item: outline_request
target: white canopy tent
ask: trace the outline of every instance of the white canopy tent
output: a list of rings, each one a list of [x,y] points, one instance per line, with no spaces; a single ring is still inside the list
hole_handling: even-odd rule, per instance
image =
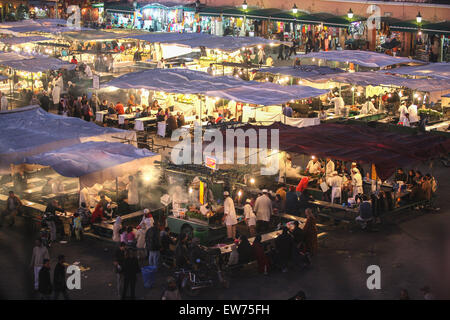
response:
[[[372,68],[384,68],[390,66],[401,64],[423,64],[424,62],[402,57],[398,57],[390,56],[386,54],[369,51],[353,50],[335,50],[331,51],[312,52],[307,54],[301,54],[294,56],[301,59],[318,59],[330,61],[334,61],[344,63],[351,63],[365,67]]]
[[[87,122],[79,118],[65,117],[49,113],[45,111],[38,106],[30,106],[19,108],[9,111],[0,111],[0,126],[2,130],[0,137],[0,172],[8,171],[11,163],[20,163],[25,157],[86,141],[107,141],[114,142],[126,140],[132,143],[136,143],[136,133],[132,131],[101,127],[93,123]]]

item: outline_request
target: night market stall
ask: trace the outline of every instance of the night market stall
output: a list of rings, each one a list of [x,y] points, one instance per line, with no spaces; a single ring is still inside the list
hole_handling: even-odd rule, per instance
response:
[[[312,97],[323,95],[327,91],[304,86],[283,86],[276,84],[242,80],[227,76],[212,76],[206,73],[183,69],[152,69],[134,73],[126,74],[103,85],[104,89],[98,94],[106,98],[112,94],[116,88],[131,90],[128,94],[135,96],[137,106],[132,106],[133,112],[129,114],[118,115],[119,124],[123,124],[124,118],[133,119],[137,108],[141,111],[152,105],[158,110],[155,101],[162,107],[168,108],[173,113],[183,113],[186,123],[194,122],[195,118],[202,119],[209,117],[240,120],[246,122],[251,118],[255,121],[270,123],[279,119],[283,112],[282,103],[299,101]],[[299,119],[294,119],[292,114],[286,114],[286,122],[298,125],[307,121]],[[135,129],[142,130],[139,118],[135,122]],[[126,101],[129,96],[123,95],[117,101]],[[102,110],[103,116],[108,113]],[[314,124],[317,120],[310,119]],[[155,115],[153,120],[157,120]]]
[[[95,209],[100,201],[108,201],[98,221],[93,221],[91,228],[94,233],[111,231],[115,218],[130,213],[135,213],[136,217],[140,216],[132,208],[132,199],[128,199],[127,190],[132,182],[130,177],[136,175],[138,171],[144,173],[146,177],[152,175],[154,162],[160,160],[160,156],[145,149],[138,149],[134,146],[116,142],[92,141],[76,144],[27,157],[16,164],[32,166],[37,171],[33,176],[33,194],[25,194],[22,199],[27,202],[27,207],[30,207],[31,199],[43,205],[50,201],[57,200],[60,208],[66,211],[59,214],[60,220],[64,226],[64,233],[69,236],[71,232],[67,225],[71,223],[74,213],[81,203],[85,203],[87,208]],[[35,220],[39,220],[44,213],[39,210],[31,210],[30,214]],[[141,188],[147,188],[149,184],[145,183]]]
[[[0,126],[2,129],[0,155],[0,170],[3,172],[9,172],[10,164],[20,162],[24,157],[29,156],[70,145],[82,142],[91,141],[109,141],[113,142],[122,141],[129,141],[132,143],[136,141],[136,133],[132,131],[127,131],[111,128],[100,127],[93,123],[87,122],[78,118],[65,117],[46,112],[38,106],[30,106],[7,111],[0,112]]]
[[[327,51],[313,52],[303,55],[296,55],[295,57],[300,59],[303,64],[312,64],[325,65],[333,67],[338,67],[346,70],[357,71],[361,71],[377,69],[384,69],[398,65],[405,64],[423,64],[424,62],[403,57],[397,57],[371,51],[349,50],[342,50],[340,51]]]
[[[343,213],[340,217],[345,220],[354,220],[358,212],[355,208],[358,203],[354,195],[363,194],[372,198],[373,203],[378,202],[381,196],[387,205],[383,207],[382,213],[396,211],[416,205],[424,200],[418,193],[416,186],[400,182],[395,174],[398,168],[410,168],[421,163],[429,163],[433,160],[447,155],[450,150],[450,138],[438,135],[428,134],[417,135],[406,133],[391,132],[377,128],[353,124],[322,124],[305,128],[297,128],[279,123],[275,123],[269,126],[256,126],[249,123],[238,127],[243,130],[254,129],[259,136],[261,129],[278,130],[279,142],[275,145],[268,143],[267,148],[273,152],[283,151],[290,154],[288,161],[298,168],[307,168],[301,170],[302,178],[306,176],[307,202],[314,206],[326,208]],[[333,188],[332,177],[339,177],[339,197],[335,197],[330,193]],[[256,180],[259,188],[271,188],[271,179],[263,179],[259,176]],[[354,176],[357,172],[360,175],[358,179],[362,182],[360,191],[354,192],[356,186]],[[312,171],[312,162],[319,163],[323,170]],[[301,177],[294,181],[287,180],[288,184],[297,184]],[[245,140],[244,148],[254,148]],[[303,155],[298,158],[294,158],[294,154]],[[333,198],[340,200],[333,203]],[[351,161],[350,174],[348,168]],[[274,141],[267,137],[267,141]],[[236,146],[236,142],[230,144]]]
[[[130,37],[130,38],[142,40],[152,44],[153,48],[153,52],[152,61],[157,61],[191,53],[194,50],[200,49],[200,56],[192,68],[205,71],[212,65],[217,63],[228,62],[238,63],[257,62],[259,55],[264,55],[264,48],[278,46],[281,42],[277,40],[271,40],[258,37],[247,37],[219,36],[203,33],[149,33]],[[221,74],[233,72],[234,68],[223,68],[215,73]],[[263,62],[265,65],[266,61],[264,58]],[[215,70],[210,70],[210,74]]]
[[[0,69],[2,74],[10,78],[9,96],[9,100],[17,105],[26,105],[30,103],[33,96],[47,89],[50,82],[50,72],[64,69],[71,70],[77,66],[55,58],[39,55],[35,56],[31,55],[20,55],[9,53],[0,53]],[[60,88],[61,93],[63,89],[63,83]]]

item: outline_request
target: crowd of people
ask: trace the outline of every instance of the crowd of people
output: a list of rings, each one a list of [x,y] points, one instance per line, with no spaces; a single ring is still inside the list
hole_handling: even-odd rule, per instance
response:
[[[54,268],[53,275],[53,282],[51,275],[51,264],[49,252],[46,246],[43,245],[41,239],[37,239],[33,248],[30,266],[34,274],[34,288],[39,294],[42,300],[52,300],[50,299],[58,300],[61,294],[65,300],[68,300],[69,298],[66,280],[66,264],[64,255],[58,255],[57,262]]]

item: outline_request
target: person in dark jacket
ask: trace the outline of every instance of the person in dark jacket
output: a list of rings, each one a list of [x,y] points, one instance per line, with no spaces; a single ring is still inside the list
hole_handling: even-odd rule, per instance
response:
[[[123,270],[122,270],[124,278],[124,282],[122,294],[122,300],[124,300],[128,291],[128,287],[130,290],[130,298],[135,299],[136,274],[140,272],[138,260],[134,249],[127,249],[125,253],[125,258],[123,264]]]
[[[73,116],[79,118],[83,117],[82,116],[82,105],[83,107],[81,100],[82,102],[82,97],[78,97],[76,101],[75,99],[73,106],[74,106]]]
[[[398,168],[396,173],[395,176],[394,180],[397,182],[397,181],[401,181],[406,182],[407,180],[407,176],[405,172],[404,172],[402,168]]]
[[[293,239],[295,246],[300,249],[303,245],[304,241],[304,230],[299,227],[299,223],[298,221],[294,221],[293,223],[294,227],[291,231],[291,235]]]
[[[278,263],[282,269],[282,272],[287,272],[287,269],[288,263],[292,253],[293,241],[291,237],[289,236],[287,227],[284,227],[281,234],[275,239],[275,245],[277,253],[277,257]]]
[[[53,199],[49,203],[46,208],[45,211],[48,215],[46,222],[50,229],[50,234],[51,240],[52,242],[56,241],[57,235],[56,222],[57,218],[56,215],[56,211],[60,212],[65,213],[65,210],[57,206],[57,201]]]
[[[241,235],[240,240],[239,247],[238,245],[239,262],[240,264],[245,263],[247,263],[254,260],[254,253],[252,248],[246,236],[245,235]]]
[[[123,265],[125,257],[126,244],[122,241],[117,249],[116,249],[113,263],[114,267],[114,271],[116,276],[117,289],[117,293],[119,298],[122,296],[123,280]]]
[[[50,300],[51,292],[52,294],[52,285],[50,275],[50,260],[48,259],[44,259],[43,261],[43,265],[40,271],[39,272],[39,281],[38,290],[41,295],[41,299],[44,300]]]
[[[184,233],[181,233],[179,237],[178,243],[175,250],[175,254],[176,264],[177,268],[189,268],[190,264],[189,260],[188,253],[187,245],[188,235]]]
[[[173,240],[171,238],[169,233],[170,231],[169,227],[167,227],[162,231],[160,232],[161,250],[161,254],[164,255],[171,255],[170,245],[173,244],[175,244]]]
[[[66,279],[65,277],[66,273],[65,260],[65,256],[63,255],[59,255],[58,258],[58,262],[55,267],[54,272],[54,279],[53,277],[54,285],[54,300],[58,300],[60,294],[62,294],[65,300],[69,300],[69,297],[67,293]]]
[[[160,231],[158,225],[157,221],[155,221],[153,226],[147,230],[145,237],[146,243],[146,247],[148,251],[149,257],[149,265],[152,266],[158,267],[160,255],[161,247]]]
[[[184,115],[179,112],[177,112],[177,127],[180,128],[185,125],[185,119]]]
[[[416,184],[415,179],[414,181],[415,175],[415,171],[413,170],[409,170],[407,177],[406,183],[410,188]]]
[[[168,136],[170,137],[172,136],[172,132],[178,128],[177,118],[172,114],[170,112],[167,120]]]
[[[108,110],[108,103],[106,99],[105,98],[99,106],[99,111],[104,111]]]
[[[294,220],[293,225],[294,223],[294,227],[291,231],[291,235],[293,240],[292,260],[297,264],[300,264],[305,262],[305,234],[303,230],[299,226],[299,222]]]
[[[193,238],[189,250],[189,254],[190,260],[195,267],[199,267],[200,262],[205,262],[207,256],[205,252],[200,246],[200,239],[198,238]]]
[[[298,212],[299,210],[298,197],[296,193],[295,188],[294,186],[290,186],[289,190],[286,194],[286,200],[285,209],[286,213],[291,214],[295,214],[293,215],[300,213]]]
[[[89,105],[92,111],[92,112],[94,116],[99,109],[101,104],[99,99],[96,94],[97,93],[93,93],[91,99],[89,101]]]

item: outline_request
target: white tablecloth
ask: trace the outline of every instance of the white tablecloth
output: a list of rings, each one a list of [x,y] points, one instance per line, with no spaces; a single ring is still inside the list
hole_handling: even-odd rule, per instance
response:
[[[102,111],[97,111],[96,114],[96,122],[103,122],[104,115],[105,115],[109,112],[106,110]]]
[[[125,119],[133,119],[135,118],[135,114],[123,114],[118,116],[118,123],[120,124],[124,124]]]
[[[137,118],[135,121],[135,125],[134,129],[138,131],[142,131],[144,130],[144,126],[145,122],[149,121],[153,121],[156,120],[156,117],[145,117],[141,118]]]
[[[166,126],[166,122],[164,121],[160,121],[162,122],[158,122],[157,130],[157,134],[162,137],[165,137]]]

